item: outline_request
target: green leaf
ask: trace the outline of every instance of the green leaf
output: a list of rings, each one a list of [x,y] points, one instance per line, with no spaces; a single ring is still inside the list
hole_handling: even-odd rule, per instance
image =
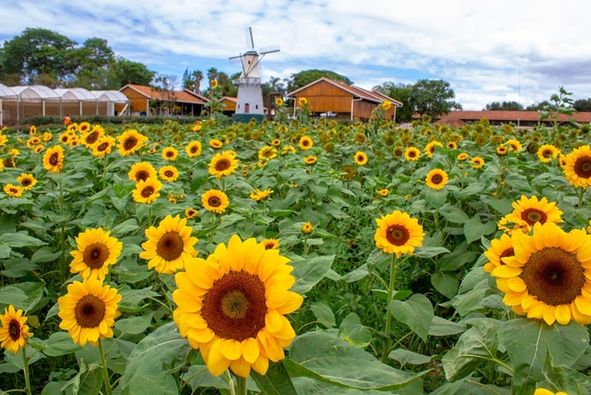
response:
[[[284,365],[281,363],[275,363],[270,365],[267,373],[263,376],[254,371],[251,372],[251,376],[254,380],[261,391],[267,395],[298,395]]]
[[[484,184],[478,183],[470,183],[468,186],[460,190],[458,194],[458,197],[463,200],[464,198],[478,194],[483,191],[485,188]]]
[[[456,295],[459,285],[459,281],[456,276],[448,273],[443,272],[434,273],[431,277],[431,282],[435,289],[442,294],[451,299]]]
[[[115,328],[122,332],[124,334],[131,334],[133,335],[143,333],[150,326],[153,314],[151,313],[142,316],[132,317],[118,320],[115,325]]]
[[[0,305],[7,305],[11,304],[18,308],[23,309],[25,313],[29,313],[35,311],[34,309],[41,300],[44,292],[44,283],[28,282],[24,282],[14,285],[10,285],[0,289]]]
[[[111,232],[113,236],[120,237],[128,234],[135,231],[139,228],[137,221],[135,218],[131,218],[117,225],[112,228]]]
[[[466,325],[462,323],[457,323],[443,318],[438,316],[434,316],[431,325],[429,332],[429,336],[436,336],[438,337],[455,335],[464,332],[466,329]]]
[[[410,385],[426,372],[416,373],[404,372],[393,368],[380,362],[372,355],[343,341],[332,334],[318,331],[306,333],[297,337],[290,350],[290,359],[285,360],[284,364],[292,378],[297,377],[308,377],[331,384],[364,390],[374,390],[389,391]]]
[[[446,220],[453,223],[462,224],[466,222],[471,218],[467,215],[464,211],[457,207],[449,204],[445,204],[438,210],[443,216]]]
[[[36,247],[47,244],[45,242],[29,235],[25,233],[4,233],[0,235],[0,242],[4,243],[12,248],[25,247]]]
[[[431,303],[427,297],[421,294],[415,294],[405,301],[401,301],[395,300],[390,303],[390,312],[395,319],[405,324],[424,341],[426,341],[434,314],[433,308]]]
[[[321,256],[313,257],[300,261],[291,262],[295,269],[294,269],[293,274],[296,278],[296,282],[292,288],[292,291],[302,294],[307,292],[323,278],[326,276],[331,267],[335,257],[333,254],[329,256]]]
[[[56,357],[64,355],[71,354],[79,350],[81,346],[79,346],[72,341],[71,337],[68,333],[64,332],[56,332],[51,335],[45,342],[46,346],[42,351],[45,355],[52,357]]]
[[[346,342],[358,348],[364,348],[368,346],[372,339],[371,329],[361,324],[359,316],[354,313],[349,313],[341,323],[339,329],[339,336]]]
[[[42,247],[35,252],[31,258],[31,262],[38,263],[45,263],[54,261],[58,259],[62,255],[62,251],[56,251],[51,247]]]
[[[511,395],[512,393],[511,388],[504,388],[489,384],[483,384],[479,382],[479,378],[471,377],[451,383],[445,383],[429,395]]]
[[[329,305],[323,302],[319,302],[312,305],[311,309],[313,313],[319,322],[320,323],[327,328],[335,327],[336,323],[336,319]]]
[[[428,363],[431,361],[431,357],[416,353],[408,350],[402,349],[397,349],[390,352],[388,356],[389,358],[397,361],[403,366],[408,364],[415,365],[420,365]]]
[[[175,323],[171,322],[160,327],[140,341],[129,356],[129,361],[124,373],[121,377],[121,394],[151,393],[164,394],[178,394],[176,382],[173,376],[165,366],[170,366],[175,359],[182,358],[189,349],[188,342],[178,334]]]
[[[345,282],[350,283],[358,281],[366,277],[369,273],[368,269],[367,268],[367,264],[366,264],[361,265],[361,266],[342,276],[342,278]]]
[[[477,214],[468,221],[464,225],[464,234],[468,243],[478,240],[484,235],[490,234],[496,231],[496,224],[492,221],[482,224]]]
[[[429,258],[442,254],[451,252],[447,249],[448,248],[433,246],[426,246],[428,247],[423,247],[419,248],[415,251],[414,256],[422,258]]]
[[[4,243],[0,243],[0,259],[6,259],[10,257],[11,249],[8,245]]]

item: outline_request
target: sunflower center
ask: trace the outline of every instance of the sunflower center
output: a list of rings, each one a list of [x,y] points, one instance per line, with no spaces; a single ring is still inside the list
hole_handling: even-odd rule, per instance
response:
[[[166,154],[167,158],[168,156],[169,158],[174,156],[174,153],[171,151],[167,151]]]
[[[546,223],[547,218],[547,214],[540,210],[534,208],[531,208],[524,210],[521,215],[521,218],[531,226],[538,222],[542,224]]]
[[[499,259],[501,259],[505,257],[509,257],[514,256],[514,251],[513,247],[510,247],[503,251],[501,255],[500,254]]]
[[[542,156],[545,158],[550,158],[552,155],[552,151],[548,150],[544,150],[542,153]]]
[[[9,337],[10,337],[12,341],[15,341],[19,340],[21,332],[21,328],[19,323],[16,319],[12,319],[9,323],[8,328]]]
[[[577,175],[578,176],[582,178],[590,178],[591,176],[591,157],[582,157],[577,159],[574,166],[574,170]]]
[[[49,161],[49,162],[52,166],[56,166],[59,162],[59,157],[58,153],[54,153],[50,156]]]
[[[157,251],[158,255],[168,261],[172,261],[180,257],[184,249],[184,242],[182,238],[177,231],[169,231],[162,236],[159,241],[157,247]]]
[[[16,194],[20,191],[16,188],[12,187],[10,190],[13,194]]]
[[[216,196],[212,196],[208,198],[208,202],[209,206],[214,207],[219,207],[221,204],[221,199],[220,199]]]
[[[150,186],[146,186],[148,187],[143,188],[141,194],[141,195],[143,198],[147,198],[151,196],[155,191],[154,187]]]
[[[408,241],[410,236],[408,231],[405,227],[398,225],[392,225],[387,228],[386,233],[386,238],[388,242],[397,246],[404,245]]]
[[[92,132],[86,137],[86,141],[88,144],[92,144],[95,143],[99,136],[99,133],[95,131],[96,132]]]
[[[130,150],[136,146],[138,142],[138,140],[134,137],[129,137],[124,141],[123,148],[126,150]]]
[[[210,328],[218,337],[240,341],[256,336],[265,325],[265,317],[267,310],[265,296],[265,287],[258,276],[242,271],[231,271],[214,282],[211,288],[205,296],[201,310],[201,314]]]
[[[102,267],[104,263],[109,257],[109,250],[105,244],[101,243],[93,243],[87,247],[84,251],[83,256],[84,263],[92,269],[97,269]]]
[[[78,324],[84,328],[97,328],[105,316],[106,310],[106,306],[104,301],[97,297],[89,294],[81,298],[76,305],[75,310],[75,317]]]
[[[555,305],[569,304],[580,294],[585,281],[584,271],[581,265],[577,260],[575,254],[569,253],[561,248],[553,247],[547,247],[539,251],[533,253],[523,268],[523,272],[521,276],[526,284],[529,294],[536,296],[539,300],[551,305]]]
[[[149,174],[147,171],[143,170],[138,170],[135,177],[136,179],[136,181],[144,181],[148,179],[149,178]]]
[[[108,148],[109,144],[110,143],[104,142],[100,144],[97,148],[98,151],[100,152],[104,151]]]
[[[416,152],[414,151],[409,151],[408,156],[412,158],[414,158],[416,156]]]
[[[310,143],[306,140],[305,139],[302,143],[303,146],[307,147],[309,144]]]
[[[21,185],[27,187],[25,186],[29,186],[32,182],[32,180],[28,178],[26,178],[22,180]]]
[[[192,153],[196,153],[198,150],[199,149],[195,146],[193,146],[190,148],[190,152]]]
[[[218,171],[223,171],[228,169],[229,167],[230,169],[230,161],[226,159],[220,159],[222,160],[218,160],[215,164],[215,169]]]
[[[164,173],[166,177],[173,177],[173,172],[170,170],[166,170]]]
[[[431,181],[434,184],[438,184],[442,183],[443,179],[443,178],[440,174],[436,174],[432,176]]]

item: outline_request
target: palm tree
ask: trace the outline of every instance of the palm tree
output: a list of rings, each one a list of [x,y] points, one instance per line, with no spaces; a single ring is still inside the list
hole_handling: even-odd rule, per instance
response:
[[[200,90],[200,84],[203,79],[204,76],[202,71],[198,70],[196,70],[192,72],[192,76],[194,81],[194,85],[193,90],[195,93],[199,94]]]

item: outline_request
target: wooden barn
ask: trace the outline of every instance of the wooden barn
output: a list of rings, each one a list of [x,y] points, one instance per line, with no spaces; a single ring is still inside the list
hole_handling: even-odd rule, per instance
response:
[[[128,97],[131,113],[135,115],[167,115],[171,114],[182,115],[199,116],[203,109],[203,105],[208,101],[204,97],[189,90],[166,92],[147,86],[132,84],[128,84],[119,90]]]
[[[393,105],[385,114],[385,118],[389,120],[395,120],[396,112],[396,108],[402,106],[402,103],[381,93],[375,91],[371,91],[352,85],[346,84],[323,77],[303,87],[289,93],[287,96],[295,99],[296,106],[299,106],[298,102],[300,98],[306,98],[308,107],[313,115],[318,116],[333,116],[338,119],[345,119],[366,121],[370,119],[373,110],[385,100],[390,101]]]

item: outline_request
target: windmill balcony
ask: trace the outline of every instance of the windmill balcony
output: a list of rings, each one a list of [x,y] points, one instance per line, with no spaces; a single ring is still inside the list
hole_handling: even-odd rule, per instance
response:
[[[243,77],[241,78],[237,79],[233,82],[236,84],[241,85],[259,85],[261,84],[261,80],[260,78],[248,77]]]

